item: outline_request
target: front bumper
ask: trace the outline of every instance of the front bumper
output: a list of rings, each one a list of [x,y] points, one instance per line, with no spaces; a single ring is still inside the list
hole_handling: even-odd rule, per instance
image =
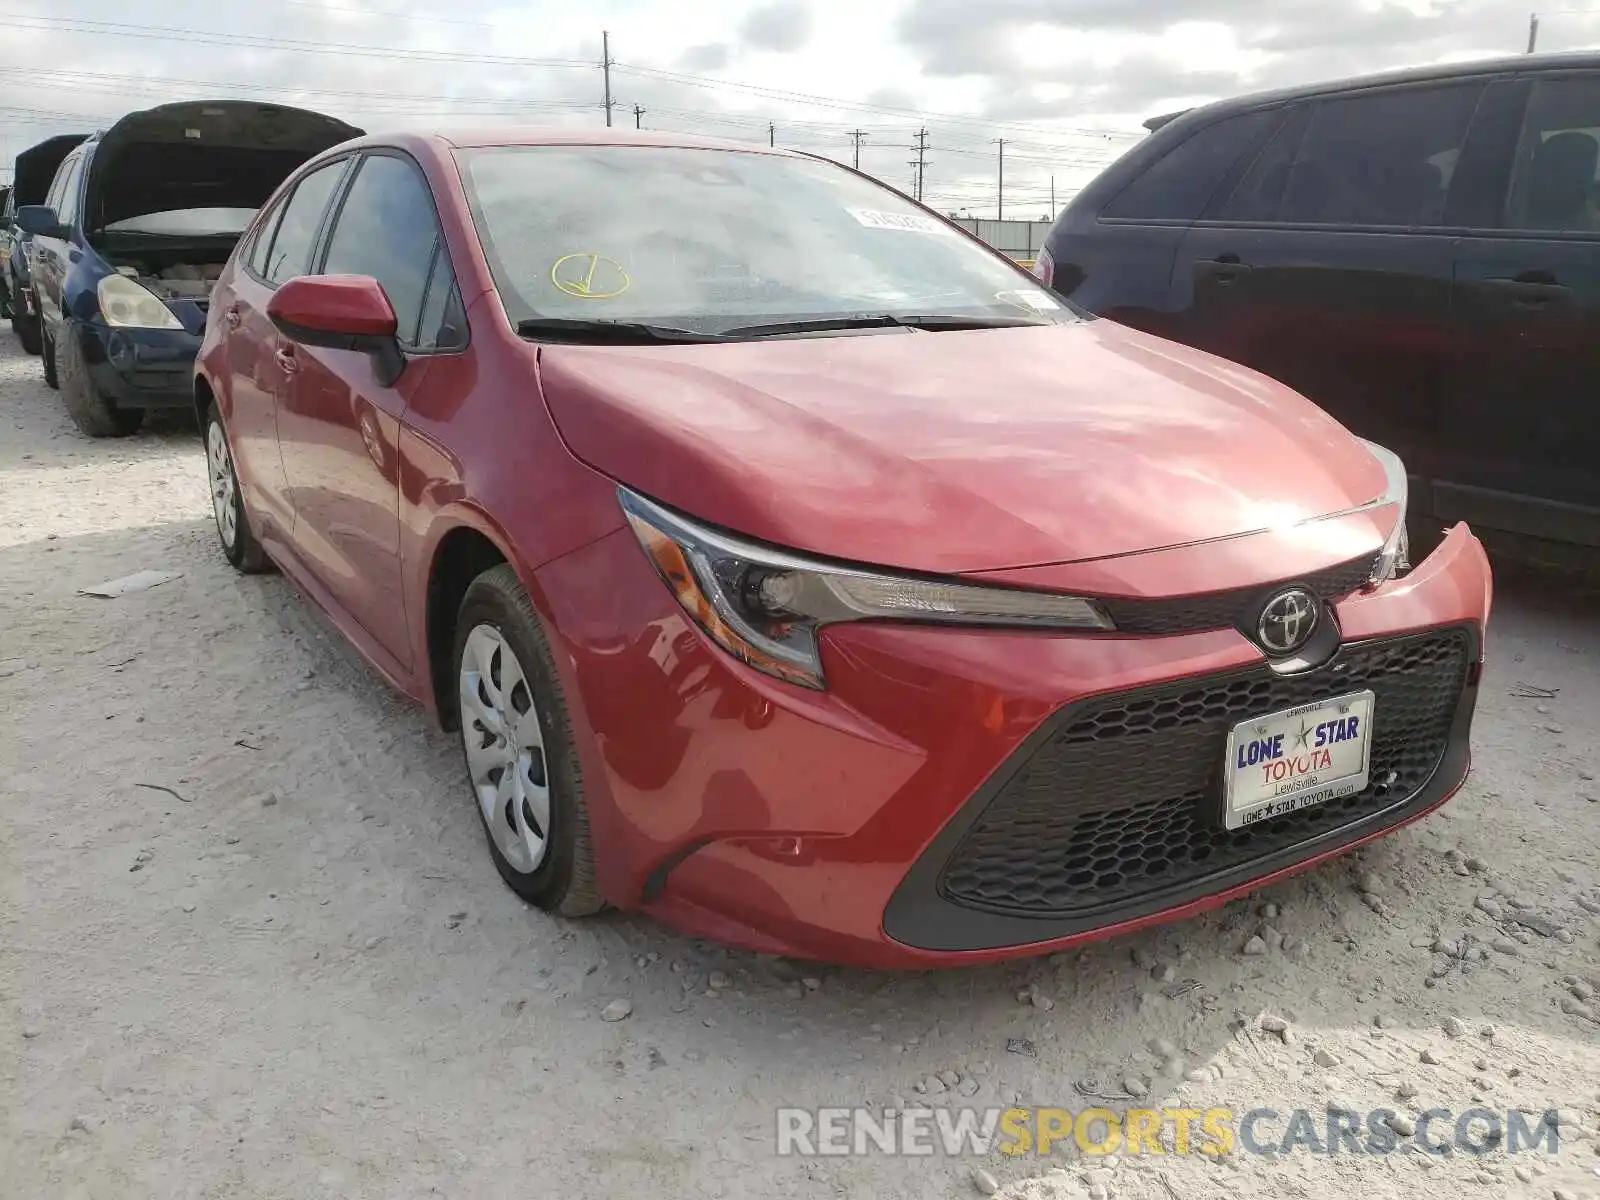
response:
[[[1233,629],[1167,636],[1087,636],[863,624],[830,628],[825,639],[826,693],[790,688],[729,659],[688,625],[625,531],[547,566],[535,576],[564,648],[586,781],[602,888],[613,904],[644,909],[690,932],[774,953],[888,968],[968,963],[1031,955],[1203,910],[1400,826],[1444,802],[1463,782],[1492,584],[1482,546],[1463,525],[1406,579],[1337,603],[1344,645],[1332,662],[1300,676],[1272,676],[1255,646]],[[1374,780],[1396,773],[1389,792],[1364,794],[1224,836],[1205,820],[1205,781],[1221,762],[1231,710],[1225,705],[1158,744],[1112,737],[1110,758],[1075,761],[1061,738],[1086,717],[1200,692],[1243,696],[1241,718],[1272,710],[1276,698],[1348,691],[1353,672],[1372,681],[1418,709],[1401,740],[1374,746]],[[1121,792],[1107,785],[1117,752],[1137,750]],[[1086,847],[1096,884],[1082,882]]]
[[[80,338],[91,379],[101,395],[123,408],[191,407],[193,403],[193,368],[203,334],[181,330],[125,329],[94,323],[74,323],[71,335]]]

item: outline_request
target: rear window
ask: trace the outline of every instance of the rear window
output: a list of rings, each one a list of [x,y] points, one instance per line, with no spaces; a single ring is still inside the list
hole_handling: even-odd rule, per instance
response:
[[[1192,220],[1198,218],[1223,180],[1243,155],[1251,150],[1277,116],[1273,111],[1259,111],[1227,118],[1196,132],[1151,165],[1108,204],[1102,215],[1115,218],[1149,220]]]

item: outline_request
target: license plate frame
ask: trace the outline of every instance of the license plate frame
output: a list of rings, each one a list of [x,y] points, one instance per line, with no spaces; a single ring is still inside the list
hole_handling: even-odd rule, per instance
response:
[[[1364,689],[1260,715],[1235,723],[1229,731],[1223,769],[1221,816],[1224,829],[1235,831],[1266,820],[1364,791],[1370,781],[1372,743],[1376,698],[1372,689]],[[1329,766],[1294,773],[1293,768],[1301,763],[1293,754],[1241,766],[1241,749],[1253,742],[1271,741],[1276,736],[1291,744],[1303,735],[1308,742],[1323,724],[1352,716],[1359,718],[1355,735],[1324,747],[1306,745],[1299,758],[1314,757],[1319,750],[1327,750]],[[1247,771],[1268,771],[1268,763],[1289,762],[1288,775],[1279,784],[1265,778],[1241,793],[1241,777]],[[1333,762],[1334,750],[1359,740],[1359,766],[1351,769],[1348,752],[1340,756],[1343,764]],[[1288,726],[1293,719],[1300,718],[1299,731]]]

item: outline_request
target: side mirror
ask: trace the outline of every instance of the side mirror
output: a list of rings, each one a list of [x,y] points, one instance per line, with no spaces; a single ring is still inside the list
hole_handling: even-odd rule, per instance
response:
[[[51,237],[60,236],[64,233],[57,214],[53,208],[45,205],[23,205],[16,210],[16,222],[24,232],[31,235]]]
[[[406,364],[397,340],[397,317],[383,288],[373,277],[356,275],[298,276],[279,286],[267,305],[267,315],[282,336],[301,345],[363,353],[372,357],[378,384],[391,387],[403,371]]]

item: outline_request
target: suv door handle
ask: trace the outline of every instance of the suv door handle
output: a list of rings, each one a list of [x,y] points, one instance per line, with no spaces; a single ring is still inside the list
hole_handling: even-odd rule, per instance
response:
[[[1569,302],[1573,293],[1568,287],[1552,282],[1507,278],[1491,278],[1483,281],[1483,285],[1495,294],[1505,296],[1510,303],[1516,307],[1526,309],[1540,309]]]
[[[1211,260],[1203,260],[1197,264],[1197,271],[1202,277],[1210,279],[1219,285],[1228,285],[1249,275],[1252,270],[1251,266],[1240,261],[1237,255],[1225,254]]]
[[[287,346],[279,346],[274,353],[275,360],[280,369],[286,374],[292,374],[298,371],[298,364],[292,344]]]

